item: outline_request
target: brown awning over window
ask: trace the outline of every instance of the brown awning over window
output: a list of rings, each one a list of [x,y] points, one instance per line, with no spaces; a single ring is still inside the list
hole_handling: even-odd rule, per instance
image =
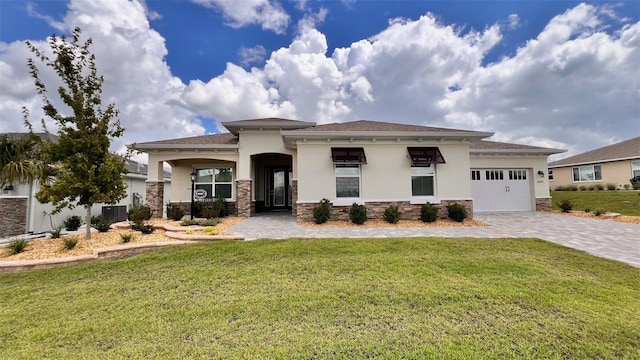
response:
[[[445,161],[438,147],[407,147],[408,151],[411,158],[411,166],[426,166],[430,164],[444,164]]]
[[[332,152],[332,157],[334,164],[366,164],[366,158],[365,153],[363,148],[331,148]]]

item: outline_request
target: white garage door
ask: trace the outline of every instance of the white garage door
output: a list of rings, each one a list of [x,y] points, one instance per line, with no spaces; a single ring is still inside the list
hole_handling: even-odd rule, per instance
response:
[[[533,209],[532,204],[531,185],[530,172],[526,169],[472,169],[471,174],[473,205],[474,211],[529,211]]]

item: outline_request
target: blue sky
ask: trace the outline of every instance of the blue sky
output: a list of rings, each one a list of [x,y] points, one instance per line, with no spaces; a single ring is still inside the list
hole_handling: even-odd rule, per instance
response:
[[[544,1],[381,1],[247,0],[135,1],[118,0],[24,1],[0,0],[0,132],[22,130],[21,107],[26,105],[37,119],[39,104],[26,72],[25,39],[44,45],[47,35],[68,33],[74,26],[82,27],[85,35],[92,37],[100,71],[106,76],[105,95],[121,109],[121,120],[127,129],[123,144],[221,131],[217,122],[273,115],[323,123],[367,119],[496,132],[495,140],[569,149],[568,155],[640,135],[640,3],[636,1],[606,2]]]

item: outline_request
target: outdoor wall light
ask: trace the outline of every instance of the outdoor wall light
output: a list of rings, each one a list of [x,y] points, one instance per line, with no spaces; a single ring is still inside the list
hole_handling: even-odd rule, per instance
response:
[[[537,172],[540,177],[544,177],[545,176],[543,171],[541,170],[540,170]]]

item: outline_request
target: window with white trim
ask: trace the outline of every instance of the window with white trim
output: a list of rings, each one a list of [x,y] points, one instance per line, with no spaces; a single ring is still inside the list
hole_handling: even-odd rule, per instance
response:
[[[336,198],[360,198],[360,165],[336,165],[335,169],[336,187]]]
[[[204,190],[206,193],[205,198],[214,198],[221,197],[227,199],[232,199],[233,176],[231,168],[201,168],[196,170],[195,189],[198,190]]]
[[[480,181],[481,179],[481,174],[480,170],[471,170],[471,180],[476,181]]]
[[[504,180],[504,172],[501,170],[486,170],[485,176],[485,180]]]
[[[416,197],[421,196],[435,196],[435,172],[434,170],[435,166],[429,166],[415,166],[411,167],[412,196]]]
[[[553,181],[554,180],[553,169],[548,169],[548,179],[549,181]]]
[[[602,173],[600,165],[589,165],[585,166],[573,167],[573,181],[576,182],[599,181],[603,180],[602,179]]]
[[[631,162],[632,170],[632,175],[633,177],[640,176],[640,161],[633,161]]]
[[[527,172],[526,170],[509,170],[508,175],[509,173],[509,180],[526,180],[526,176]]]

